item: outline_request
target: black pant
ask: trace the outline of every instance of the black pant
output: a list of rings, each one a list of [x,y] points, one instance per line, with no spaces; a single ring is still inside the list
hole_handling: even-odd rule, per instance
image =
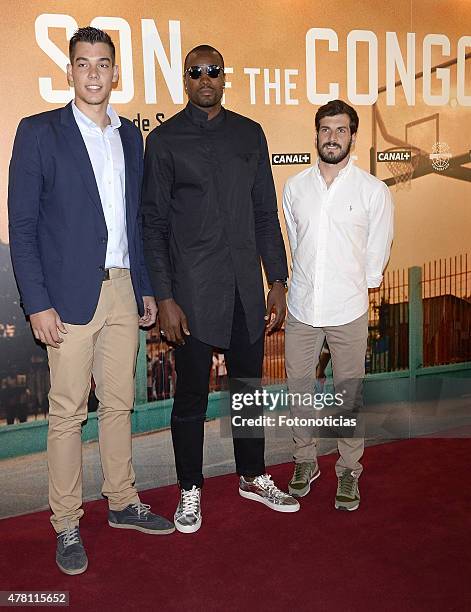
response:
[[[185,338],[185,345],[177,347],[175,351],[175,364],[177,379],[171,421],[171,427],[178,481],[183,489],[190,489],[194,485],[201,488],[203,481],[202,469],[203,459],[204,423],[207,409],[209,386],[209,378],[212,361],[213,347],[190,336]],[[237,291],[236,292],[230,348],[224,351],[227,371],[230,379],[261,379],[264,348],[264,333],[255,343],[250,344],[244,310]],[[256,436],[248,438],[234,437],[233,442],[237,474],[245,476],[255,476],[265,473],[263,432],[258,431]]]

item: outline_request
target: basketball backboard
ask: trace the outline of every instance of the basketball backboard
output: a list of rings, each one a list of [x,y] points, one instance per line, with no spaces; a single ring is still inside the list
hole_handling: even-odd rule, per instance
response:
[[[450,94],[448,104],[441,106],[430,106],[425,103],[422,94],[424,73],[418,72],[415,76],[415,104],[408,104],[401,81],[395,83],[395,105],[386,104],[386,87],[379,88],[377,102],[372,108],[372,145],[370,151],[370,171],[390,186],[407,187],[411,181],[434,173],[446,177],[471,182],[471,122],[457,102],[457,59],[454,58],[432,67],[432,94],[438,93],[442,83],[436,77],[437,69],[443,68],[449,71],[450,81]],[[471,52],[465,56],[465,83],[471,83]],[[471,94],[469,85],[467,95]]]

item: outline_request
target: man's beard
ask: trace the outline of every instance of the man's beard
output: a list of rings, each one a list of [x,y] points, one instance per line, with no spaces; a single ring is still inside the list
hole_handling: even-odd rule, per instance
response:
[[[349,154],[351,149],[352,143],[352,136],[347,145],[344,150],[336,143],[327,142],[323,144],[322,148],[319,147],[319,143],[317,140],[317,148],[318,154],[321,160],[326,163],[331,164],[337,164],[344,160]],[[330,153],[327,153],[323,150],[329,145],[333,145],[338,147],[338,152],[331,151]]]

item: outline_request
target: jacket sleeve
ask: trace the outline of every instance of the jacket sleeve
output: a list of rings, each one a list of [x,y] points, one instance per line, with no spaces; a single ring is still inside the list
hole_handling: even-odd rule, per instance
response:
[[[276,194],[270,163],[267,142],[261,127],[259,125],[260,151],[257,172],[252,192],[255,222],[255,231],[257,248],[262,260],[268,282],[286,279],[288,275],[286,254],[279,221]]]
[[[144,255],[143,241],[142,212],[142,192],[143,170],[143,147],[142,136],[139,130],[139,181],[140,189],[139,200],[138,227],[138,238],[139,244],[138,244],[140,259],[140,279],[141,293],[142,297],[147,296],[153,296],[154,294],[150,280]]]
[[[51,301],[46,287],[42,264],[39,250],[37,229],[40,211],[40,203],[43,179],[41,165],[38,137],[34,127],[28,119],[23,119],[19,124],[14,142],[9,171],[8,202],[9,228],[10,249],[13,267],[19,291],[23,309],[27,315],[46,310],[52,307]]]
[[[156,132],[152,132],[147,139],[144,160],[144,171],[142,203],[144,255],[149,273],[150,281],[157,301],[173,298],[170,257],[169,252],[169,219],[174,176],[172,159],[163,142]]]

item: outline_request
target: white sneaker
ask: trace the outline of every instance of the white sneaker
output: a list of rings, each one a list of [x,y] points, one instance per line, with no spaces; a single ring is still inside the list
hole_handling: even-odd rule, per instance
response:
[[[176,529],[183,533],[193,533],[200,529],[202,523],[201,506],[201,489],[193,485],[192,490],[187,490],[181,489],[181,497],[174,516],[174,521]]]
[[[281,512],[297,512],[300,508],[300,504],[295,498],[277,488],[269,474],[265,474],[255,477],[253,481],[248,481],[241,475],[239,485],[239,494],[245,498],[260,502],[272,509]]]

